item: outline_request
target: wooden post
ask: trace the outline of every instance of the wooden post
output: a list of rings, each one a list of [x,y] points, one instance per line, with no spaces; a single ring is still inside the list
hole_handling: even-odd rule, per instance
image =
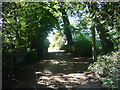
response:
[[[93,60],[97,60],[96,51],[96,44],[95,31],[95,27],[93,27],[95,26],[91,27],[92,35],[92,56]]]

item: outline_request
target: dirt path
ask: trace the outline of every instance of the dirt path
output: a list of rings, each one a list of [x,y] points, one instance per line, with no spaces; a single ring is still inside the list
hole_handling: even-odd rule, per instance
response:
[[[68,53],[60,52],[56,52],[52,53],[52,52],[47,56],[45,57],[48,58],[42,61],[38,61],[20,68],[17,71],[14,76],[13,74],[12,84],[11,86],[11,81],[5,81],[9,85],[7,85],[8,87],[19,88],[50,88],[54,89],[63,88],[75,88],[73,89],[83,88],[85,84],[86,85],[88,85],[84,87],[90,88],[91,86],[95,87],[99,87],[100,85],[100,84],[94,81],[94,77],[88,72],[87,73],[87,69],[89,65],[92,61],[92,60],[88,58],[76,57],[72,56]]]

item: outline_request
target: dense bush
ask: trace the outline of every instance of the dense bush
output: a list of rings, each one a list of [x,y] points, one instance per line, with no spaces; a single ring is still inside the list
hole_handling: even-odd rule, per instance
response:
[[[110,88],[118,88],[118,76],[117,78],[118,74],[118,67],[117,69],[118,64],[118,60],[119,56],[118,58],[118,52],[112,52],[111,54],[103,55],[104,56],[99,56],[97,61],[90,65],[88,69],[93,72],[94,72],[96,78],[103,82],[103,86]]]
[[[88,39],[81,34],[82,35],[77,36],[73,38],[73,45],[69,46],[65,45],[60,49],[64,49],[68,52],[72,53],[73,55],[85,57],[91,57],[92,55],[92,43],[91,39]],[[96,51],[97,55],[99,55],[101,51],[101,44],[99,40],[97,40],[96,43]]]
[[[80,35],[73,38],[73,45],[69,46],[65,45],[60,49],[63,49],[67,52],[69,52],[73,54],[73,55],[80,56],[85,56],[85,57],[89,56],[87,57],[92,56],[92,42],[88,40],[84,37]]]
[[[80,40],[73,43],[75,44],[70,48],[72,49],[72,53],[76,55],[84,56],[88,57],[86,56],[92,56],[92,43],[90,41],[83,39]]]

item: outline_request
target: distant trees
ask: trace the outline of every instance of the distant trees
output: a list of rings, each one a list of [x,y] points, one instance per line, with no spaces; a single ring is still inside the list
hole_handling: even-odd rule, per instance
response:
[[[49,48],[52,49],[58,49],[59,50],[60,49],[65,45],[66,39],[64,34],[63,31],[59,30],[53,32],[53,38],[52,36],[53,40],[51,43]]]

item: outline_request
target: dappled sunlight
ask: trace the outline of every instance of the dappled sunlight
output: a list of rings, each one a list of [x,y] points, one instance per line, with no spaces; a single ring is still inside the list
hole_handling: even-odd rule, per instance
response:
[[[86,74],[84,73],[79,74],[81,73],[76,73],[66,74],[61,73],[54,75],[50,75],[42,76],[37,79],[37,84],[41,84],[45,85],[49,88],[55,88],[53,89],[62,88],[69,88],[67,87],[72,88],[73,88],[81,84],[83,84],[87,83],[87,78],[88,78]]]
[[[76,57],[72,59],[78,60],[81,58]]]
[[[87,60],[85,60],[85,58],[78,57],[74,57],[72,56],[71,58],[70,54],[66,53],[62,54],[64,53],[52,53],[51,56],[51,58],[41,61],[40,60],[40,64],[44,64],[42,65],[46,67],[43,70],[39,69],[35,72],[36,77],[36,81],[38,85],[44,85],[48,88],[58,89],[59,88],[73,88],[78,86],[82,84],[84,84],[88,82],[89,74],[86,74],[86,71],[89,64],[89,59]],[[53,54],[53,58],[52,56]]]
[[[64,53],[64,56],[63,53],[53,53],[51,54],[50,52],[51,58],[43,60],[44,61],[40,61],[40,64],[42,64],[44,68],[45,65],[44,71],[45,70],[47,70],[53,73],[54,74],[63,73],[67,74],[74,73],[82,72],[86,71],[88,66],[89,66],[90,62],[88,58],[88,60],[85,60],[85,58],[75,57],[68,55],[68,53]],[[79,60],[76,60],[77,59]],[[38,70],[39,72],[39,69]]]
[[[42,72],[35,72],[36,75],[42,74]]]
[[[86,62],[76,62],[64,61],[50,60],[47,62],[42,64],[45,64],[47,66],[43,69],[45,70],[49,70],[50,71],[54,74],[60,73],[64,73],[68,74],[72,72],[77,72],[82,71],[83,73],[86,69],[87,71],[88,64],[90,63]]]
[[[49,53],[50,57],[48,55],[48,58],[44,59],[45,60],[35,62],[29,65],[26,65],[20,69],[17,70],[18,75],[16,79],[15,77],[16,82],[15,85],[16,88],[26,88],[24,87],[31,88],[46,88],[44,87],[56,89],[61,88],[74,88],[80,85],[88,82],[88,77],[90,76],[85,73],[86,72],[89,65],[90,60],[85,60],[85,57],[84,59],[79,57],[74,57],[67,53],[56,52],[54,53]],[[13,79],[14,81],[14,78]]]
[[[56,60],[52,60],[51,59],[50,64],[59,64],[60,62]]]

